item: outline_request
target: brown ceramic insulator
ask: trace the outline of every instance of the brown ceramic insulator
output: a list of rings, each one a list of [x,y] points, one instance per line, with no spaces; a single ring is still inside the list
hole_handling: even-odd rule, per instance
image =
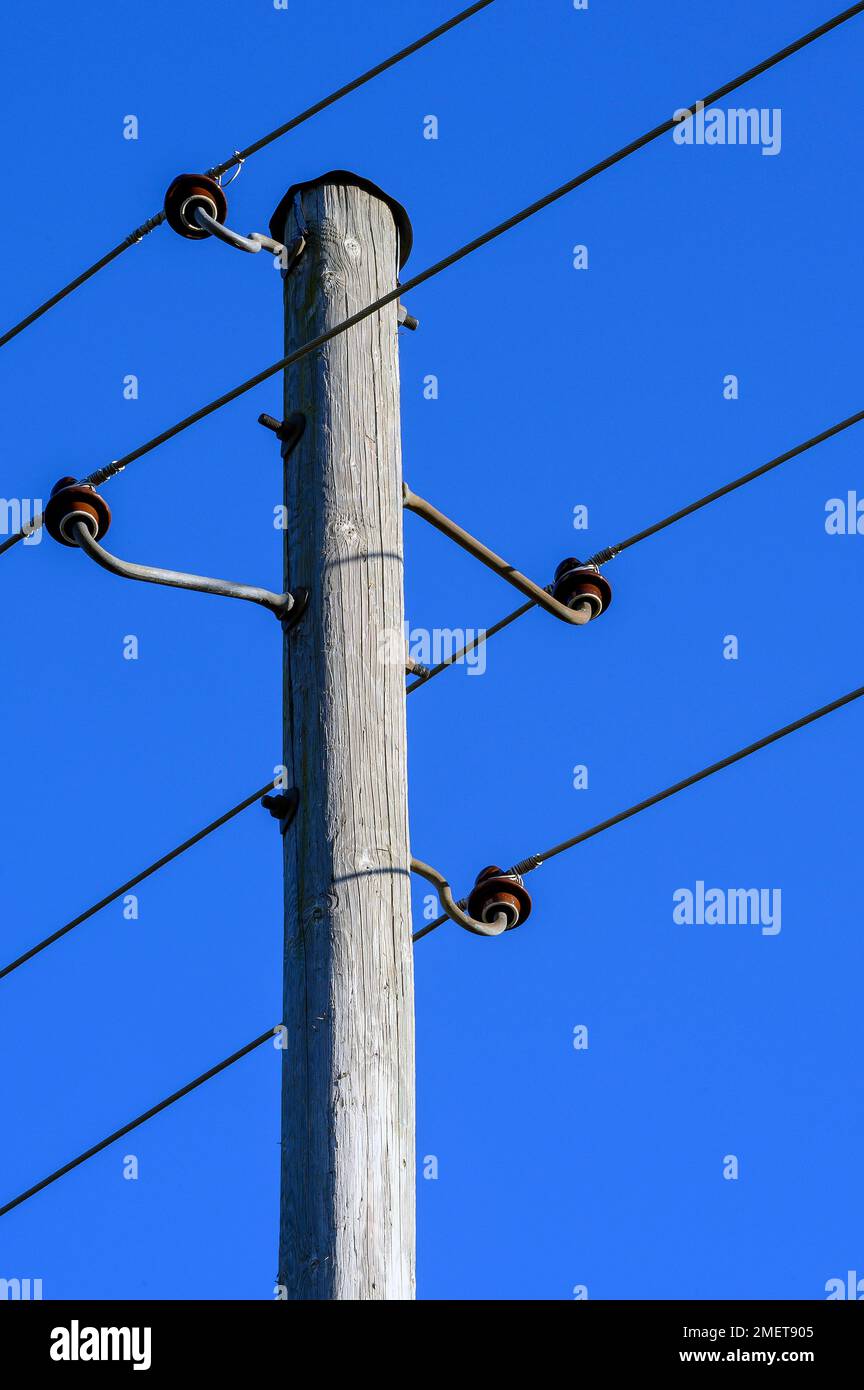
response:
[[[183,215],[183,207],[190,198],[200,198],[205,206],[213,205],[217,222],[224,222],[227,215],[227,199],[223,189],[216,179],[204,174],[180,174],[172,181],[165,195],[164,208],[167,222],[178,234],[189,239],[206,239],[210,234]]]
[[[578,597],[593,596],[598,600],[601,606],[601,612],[604,606],[605,608],[603,592],[599,584],[590,581],[586,579],[580,582],[576,592]]]
[[[530,895],[519,877],[514,875],[506,875],[498,866],[489,866],[478,874],[475,886],[468,898],[468,912],[477,921],[487,921],[494,917],[496,906],[508,916],[515,915],[515,919],[509,929],[524,923],[530,915],[532,904]]]
[[[64,521],[73,513],[78,512],[92,519],[95,529],[95,539],[100,540],[107,532],[111,523],[111,513],[107,503],[92,487],[64,477],[55,485],[44,511],[44,525],[50,536],[64,546],[75,547],[77,542],[66,537],[61,529]]]
[[[581,564],[577,559],[564,560],[556,569],[552,594],[555,599],[571,608],[582,598],[594,599],[599,606],[596,617],[606,611],[612,600],[612,590],[608,580],[593,566]]]

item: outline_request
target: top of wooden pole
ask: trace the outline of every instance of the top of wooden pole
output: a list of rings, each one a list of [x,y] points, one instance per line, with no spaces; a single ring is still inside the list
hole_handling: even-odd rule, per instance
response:
[[[292,185],[280,201],[270,220],[270,231],[274,239],[282,240],[286,222],[296,195],[323,184],[351,185],[363,189],[390,206],[399,235],[399,270],[403,268],[409,257],[413,246],[413,228],[407,212],[403,205],[389,195],[373,182],[346,170],[334,170],[312,179]]]

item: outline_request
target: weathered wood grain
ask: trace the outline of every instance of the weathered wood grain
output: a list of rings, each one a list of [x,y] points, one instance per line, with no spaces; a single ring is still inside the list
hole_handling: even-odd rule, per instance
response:
[[[285,372],[285,411],[304,411],[307,432],[286,466],[287,539],[286,586],[305,585],[312,591],[309,611],[285,644],[285,763],[302,796],[299,814],[285,841],[285,1021],[288,1031],[283,1080],[283,1134],[279,1277],[290,1299],[413,1299],[415,1258],[414,1020],[407,809],[404,662],[381,659],[403,652],[403,581],[398,339],[395,303]],[[286,353],[339,322],[396,285],[398,237],[389,205],[359,187],[323,184],[304,193],[303,205],[312,238],[300,265],[285,279]]]

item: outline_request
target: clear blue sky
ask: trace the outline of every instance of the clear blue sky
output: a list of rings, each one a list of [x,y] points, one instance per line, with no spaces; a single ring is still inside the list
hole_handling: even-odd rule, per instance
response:
[[[419,1297],[568,1299],[579,1283],[595,1298],[817,1298],[829,1278],[863,1267],[861,1106],[860,707],[854,706],[540,869],[531,923],[494,943],[446,927],[417,946],[418,1156],[438,1156],[438,1181],[419,1181]],[[561,557],[605,546],[861,408],[861,106],[862,18],[751,85],[729,104],[783,109],[782,153],[657,143],[410,297],[422,329],[402,342],[405,471],[409,483],[544,583]],[[412,846],[464,891],[480,867],[541,850],[860,683],[864,537],[825,535],[825,501],[863,487],[861,433],[852,431],[614,561],[612,611],[584,632],[535,613],[490,645],[485,676],[455,670],[409,698]],[[280,661],[277,625],[248,606],[120,582],[49,541],[2,556],[4,786],[2,957],[11,958],[262,783],[280,758]],[[0,223],[4,327],[156,210],[173,174],[213,164],[454,12],[458,0],[252,2],[155,0],[146,6],[20,8],[4,20],[5,215]],[[262,230],[289,183],[342,165],[380,182],[412,213],[416,271],[829,16],[840,0],[666,0],[650,5],[499,0],[490,11],[250,161],[230,193],[233,224]],[[278,1020],[281,991],[280,860],[276,825],[255,808],[142,887],[137,923],[113,906],[2,984],[0,1203]],[[161,229],[3,351],[3,496],[45,496],[57,476],[90,472],[281,355],[281,283],[267,263]],[[268,1046],[1,1221],[0,1277],[42,1277],[46,1297],[270,1298],[276,1269],[279,1057]],[[255,417],[281,404],[274,380],[140,462],[107,487],[119,554],[278,587],[279,453]],[[484,626],[516,605],[510,590],[418,520],[406,518],[408,613],[415,626]],[[701,880],[710,886],[782,889],[782,930],[674,924],[672,894]],[[587,538],[571,527],[576,504],[589,506]],[[139,1157],[139,1181],[122,1179],[124,1154]],[[589,246],[590,269],[572,269],[575,244]],[[139,637],[139,661],[122,659],[125,635]],[[723,400],[726,375],[740,377],[740,399]],[[574,765],[588,765],[589,789],[572,788]],[[439,116],[438,142],[422,138],[426,115]],[[125,375],[139,377],[139,400],[123,400]],[[122,139],[127,114],[139,117],[140,139]],[[588,1051],[573,1050],[575,1026],[589,1027]],[[726,635],[739,637],[739,660],[722,658]],[[422,397],[428,373],[439,376],[439,400]],[[728,1154],[739,1157],[738,1181],[722,1178]]]

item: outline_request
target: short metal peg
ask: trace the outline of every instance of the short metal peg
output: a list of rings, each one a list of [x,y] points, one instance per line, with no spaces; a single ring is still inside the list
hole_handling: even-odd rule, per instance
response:
[[[299,807],[300,795],[298,788],[292,788],[291,790],[267,795],[262,798],[261,805],[266,810],[276,819],[280,822],[280,832],[284,836],[295,818]]]
[[[272,431],[281,442],[286,446],[282,453],[286,458],[291,454],[305,432],[306,424],[306,416],[301,412],[292,412],[285,419],[280,420],[266,413],[262,413],[258,418],[258,423]]]

